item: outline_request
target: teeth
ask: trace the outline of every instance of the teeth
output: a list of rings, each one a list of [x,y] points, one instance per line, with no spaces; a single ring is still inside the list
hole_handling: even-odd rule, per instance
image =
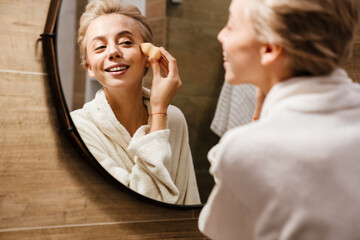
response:
[[[119,67],[114,67],[107,70],[107,71],[112,72],[120,71],[125,70],[129,67],[125,66],[121,66]]]
[[[226,61],[227,61],[227,55],[224,51],[223,53],[223,60]]]

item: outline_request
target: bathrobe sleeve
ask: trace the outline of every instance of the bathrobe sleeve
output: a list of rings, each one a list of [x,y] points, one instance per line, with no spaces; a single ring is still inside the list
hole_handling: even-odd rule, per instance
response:
[[[254,144],[254,139],[258,139],[261,130],[254,134],[255,124],[250,124],[242,127],[237,130],[230,130],[221,138],[220,142],[209,151],[208,158],[211,164],[210,172],[214,177],[215,185],[199,217],[199,230],[212,239],[224,239],[228,240],[237,239],[275,239],[273,238],[263,238],[258,235],[259,231],[269,226],[273,226],[278,223],[277,220],[272,219],[273,214],[266,210],[269,203],[269,209],[272,209],[272,193],[267,172],[273,165],[270,161],[264,160],[262,151],[258,151],[259,144]],[[277,206],[282,206],[283,202],[276,201]],[[284,216],[279,212],[276,216]],[[251,131],[253,135],[249,134]]]
[[[146,132],[150,126],[142,126],[135,134],[132,139],[127,150],[135,156],[135,165],[132,170],[132,173],[129,180],[129,187],[134,190],[147,196],[157,197],[157,200],[175,204],[179,196],[179,191],[172,179],[169,172],[164,164],[171,160],[172,155],[169,140],[170,130],[167,129],[150,133],[145,135]],[[142,179],[145,174],[149,179],[143,181]]]
[[[177,204],[193,205],[201,203],[196,179],[192,156],[189,143],[189,138],[188,129],[185,117],[181,111],[177,107],[170,105],[168,109],[168,127],[170,131],[169,143],[171,147],[172,153],[172,159],[167,166],[174,181],[179,190],[179,198]]]
[[[213,239],[225,239],[229,240],[234,239],[245,239],[249,240],[253,239],[251,235],[252,229],[250,215],[246,207],[240,204],[236,196],[233,191],[232,187],[229,187],[226,182],[222,180],[224,173],[219,165],[219,158],[222,154],[223,148],[218,144],[211,149],[208,154],[208,158],[212,165],[211,166],[210,172],[214,177],[215,185],[208,199],[206,204],[203,208],[200,215],[198,224],[200,231],[210,238]],[[236,185],[235,181],[233,184]]]
[[[150,134],[145,134],[149,128],[148,124],[139,128],[128,145],[124,143],[121,144],[121,136],[114,142],[102,133],[96,125],[78,113],[72,113],[72,117],[81,136],[86,145],[95,158],[102,166],[106,170],[115,178],[123,184],[138,193],[153,199],[170,203],[175,203],[179,196],[179,192],[170,176],[169,172],[165,166],[165,162],[170,161],[172,154],[168,139],[169,137],[169,130],[158,131]]]

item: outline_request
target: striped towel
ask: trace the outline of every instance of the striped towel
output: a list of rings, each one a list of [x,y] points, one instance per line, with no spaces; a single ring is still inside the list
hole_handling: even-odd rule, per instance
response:
[[[253,112],[255,108],[255,91],[256,87],[252,85],[248,84],[235,85],[231,85],[226,82],[224,82],[218,101],[217,106],[213,120],[210,127],[212,131],[216,134],[221,137],[226,131],[235,127],[251,122]]]

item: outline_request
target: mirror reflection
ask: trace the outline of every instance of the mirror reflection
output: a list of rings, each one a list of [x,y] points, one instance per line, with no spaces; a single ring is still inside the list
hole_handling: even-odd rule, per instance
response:
[[[213,185],[213,181],[209,173],[209,166],[206,156],[207,151],[220,139],[210,129],[210,124],[214,115],[218,97],[223,83],[223,72],[220,46],[216,39],[216,35],[226,21],[227,5],[220,1],[185,1],[181,4],[173,4],[163,0],[164,7],[150,5],[153,1],[122,1],[136,5],[143,15],[147,15],[154,34],[154,45],[164,46],[169,53],[176,58],[183,85],[172,100],[171,105],[167,110],[168,147],[172,150],[170,156],[165,147],[160,147],[161,151],[156,151],[152,144],[166,139],[166,133],[161,130],[153,140],[146,126],[151,126],[152,118],[148,116],[153,113],[149,99],[149,88],[154,87],[152,70],[144,55],[139,55],[138,44],[146,39],[136,38],[130,39],[134,47],[124,46],[125,56],[133,56],[137,61],[126,62],[120,69],[130,66],[128,70],[121,70],[119,74],[124,77],[134,73],[131,77],[125,78],[134,81],[130,91],[106,91],[104,86],[106,78],[102,78],[102,72],[97,70],[106,62],[101,60],[97,69],[98,54],[87,60],[94,60],[95,64],[82,67],[80,63],[80,52],[76,42],[79,19],[87,4],[87,0],[73,1],[64,0],[62,3],[57,32],[57,48],[60,73],[64,94],[74,122],[84,141],[94,156],[107,171],[128,187],[146,196],[165,202],[180,204],[196,204],[205,201]],[[121,40],[125,38],[112,38],[107,33],[95,31],[94,38],[101,36],[108,43],[112,40]],[[117,111],[122,106],[128,106],[127,115]],[[140,81],[145,67],[149,67],[149,71]],[[145,88],[139,87],[136,81],[142,82]],[[159,161],[155,160],[154,155],[161,155]],[[122,120],[120,116],[128,116],[127,120]],[[116,29],[116,34],[125,29]],[[140,30],[132,29],[131,34]],[[162,160],[163,164],[155,165]],[[108,26],[100,29],[110,29]],[[162,59],[167,59],[164,53]],[[143,69],[138,71],[131,71],[135,69]],[[119,58],[114,54],[113,59]],[[136,53],[130,49],[137,49]],[[183,119],[184,113],[187,123]],[[129,24],[133,27],[138,24]],[[117,27],[123,26],[117,23]],[[209,12],[214,14],[209,16]]]

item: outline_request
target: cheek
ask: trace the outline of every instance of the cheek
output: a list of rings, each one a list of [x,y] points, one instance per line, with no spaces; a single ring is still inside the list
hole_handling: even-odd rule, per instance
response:
[[[130,58],[138,61],[141,60],[141,59],[143,55],[140,49],[140,47],[133,47],[135,48],[131,48],[125,49],[123,50],[123,54],[125,58]]]
[[[222,43],[223,51],[228,55],[235,55],[239,52],[239,48],[241,48],[240,43],[239,45],[239,40],[238,38],[233,36],[234,35],[228,35],[227,37],[223,39]]]
[[[138,49],[134,49],[130,52],[129,53],[132,59],[132,61],[138,64],[141,64],[141,67],[145,67],[145,65],[147,61],[147,56],[144,55],[140,49],[140,46]]]
[[[99,56],[100,58],[99,54],[95,55],[96,54],[88,54],[88,57],[87,55],[88,62],[91,66],[92,67],[94,68],[95,67],[98,65],[99,65]]]

